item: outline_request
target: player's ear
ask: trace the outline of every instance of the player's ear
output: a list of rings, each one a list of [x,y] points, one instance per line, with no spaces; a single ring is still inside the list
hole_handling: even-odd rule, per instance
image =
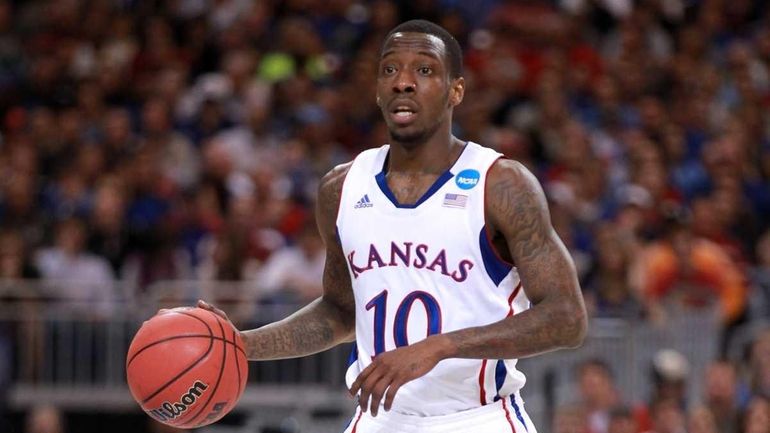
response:
[[[459,77],[451,80],[451,85],[449,98],[449,102],[452,107],[459,105],[462,101],[464,96],[465,88],[465,82],[463,77]]]

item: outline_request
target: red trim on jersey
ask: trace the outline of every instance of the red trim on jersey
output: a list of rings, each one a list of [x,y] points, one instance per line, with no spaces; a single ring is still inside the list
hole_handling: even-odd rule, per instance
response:
[[[362,416],[363,412],[363,410],[360,410],[359,413],[358,417],[356,418],[355,422],[351,431],[351,433],[356,433],[357,426]]]
[[[508,315],[505,317],[510,317],[514,315],[515,311],[514,313],[513,303],[521,288],[522,286],[520,281],[519,283],[514,290],[508,299],[509,309]]]
[[[501,159],[507,159],[506,157],[501,155],[495,160],[490,165],[487,170],[485,174],[485,185],[483,193],[484,214],[484,230],[491,249],[497,258],[501,262],[506,264],[512,267],[515,267],[515,264],[504,259],[497,250],[494,246],[491,235],[490,235],[488,226],[486,223],[486,200],[487,196],[486,192],[489,173],[494,165]]]
[[[479,374],[480,399],[480,404],[483,406],[487,404],[486,397],[485,384],[486,368],[488,360],[484,359],[482,362],[481,367]]]
[[[516,430],[513,422],[511,418],[510,413],[506,404],[506,398],[501,399],[506,416],[506,418],[509,423],[510,424],[512,433],[516,433]],[[353,433],[355,433],[355,429],[354,429]]]

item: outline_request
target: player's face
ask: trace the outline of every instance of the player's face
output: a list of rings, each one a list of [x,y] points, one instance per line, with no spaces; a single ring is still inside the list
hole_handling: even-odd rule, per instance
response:
[[[463,85],[462,78],[450,79],[445,45],[441,39],[431,35],[407,32],[408,33],[396,33],[387,40],[380,60],[377,85],[377,100],[393,141],[406,145],[422,143],[432,136],[441,126],[451,122],[451,108],[462,101]]]

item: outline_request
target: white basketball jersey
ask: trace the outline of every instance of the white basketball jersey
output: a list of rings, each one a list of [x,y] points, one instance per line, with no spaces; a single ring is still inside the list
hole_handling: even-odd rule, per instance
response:
[[[400,205],[386,183],[385,168],[389,146],[364,151],[352,163],[344,183],[337,220],[338,235],[348,263],[356,305],[356,345],[346,377],[348,387],[377,354],[420,341],[429,335],[490,324],[530,307],[515,268],[497,256],[486,233],[484,208],[487,171],[501,154],[470,141],[453,166],[442,175],[414,205]],[[403,414],[425,416],[444,415],[479,407],[509,396],[515,406],[517,392],[525,383],[525,376],[515,368],[516,360],[495,360],[448,359],[441,362],[426,375],[404,385],[397,393],[392,410]]]

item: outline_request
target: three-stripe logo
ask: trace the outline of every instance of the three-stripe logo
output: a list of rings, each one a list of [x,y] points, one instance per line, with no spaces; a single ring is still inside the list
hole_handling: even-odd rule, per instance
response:
[[[365,194],[354,206],[355,209],[364,208],[368,208],[373,207],[373,203],[369,200],[368,194]]]

